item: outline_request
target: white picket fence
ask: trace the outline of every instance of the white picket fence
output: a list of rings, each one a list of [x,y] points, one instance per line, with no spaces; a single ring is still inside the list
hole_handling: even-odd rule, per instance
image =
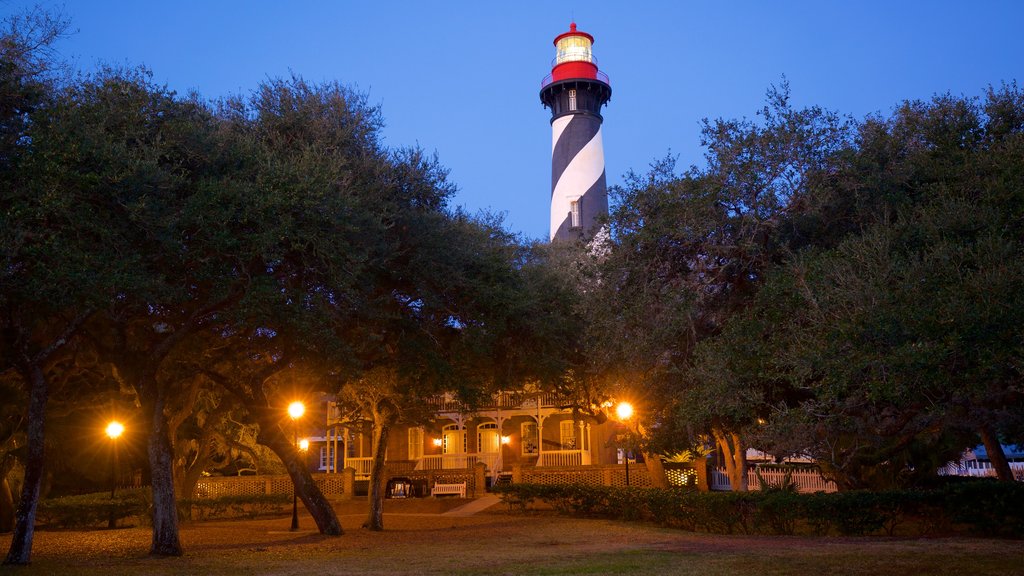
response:
[[[953,462],[949,463],[938,470],[938,475],[949,476],[992,477],[996,477],[996,472],[989,462],[981,462],[974,460],[959,463]],[[1013,473],[1016,480],[1024,482],[1024,462],[1010,462],[1009,465]]]
[[[819,472],[812,470],[792,470],[791,475],[791,481],[795,483],[800,493],[825,492],[837,492],[836,484],[823,478]],[[710,471],[709,478],[709,483],[712,490],[726,491],[731,490],[731,483],[724,467]],[[759,469],[761,475],[769,485],[779,485],[786,477],[787,471],[776,469],[766,469]],[[761,488],[757,475],[751,470],[748,474],[748,490],[755,491]]]

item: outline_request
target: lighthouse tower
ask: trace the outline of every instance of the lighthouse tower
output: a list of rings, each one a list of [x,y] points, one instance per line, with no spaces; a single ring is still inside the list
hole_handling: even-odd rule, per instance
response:
[[[552,112],[552,183],[550,237],[551,241],[571,239],[590,239],[597,233],[596,226],[597,219],[608,212],[608,203],[601,127],[602,123],[601,108],[611,98],[611,88],[607,75],[600,71],[592,54],[593,36],[578,30],[575,23],[571,23],[569,31],[558,35],[554,40],[556,51],[551,74],[544,78],[540,94],[541,103]]]

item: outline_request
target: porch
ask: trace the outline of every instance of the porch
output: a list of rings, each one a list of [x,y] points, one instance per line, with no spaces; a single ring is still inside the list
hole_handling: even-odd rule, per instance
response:
[[[394,475],[416,471],[465,470],[474,468],[477,463],[483,463],[487,470],[487,475],[493,479],[503,472],[506,472],[501,453],[493,452],[478,452],[476,453],[461,453],[426,455],[414,460],[402,461],[387,461],[386,464],[389,474]],[[587,450],[546,450],[539,453],[535,465],[526,467],[545,468],[591,466],[593,457]],[[354,468],[356,480],[365,480],[369,478],[373,459],[369,457],[346,457],[341,464],[341,469]]]

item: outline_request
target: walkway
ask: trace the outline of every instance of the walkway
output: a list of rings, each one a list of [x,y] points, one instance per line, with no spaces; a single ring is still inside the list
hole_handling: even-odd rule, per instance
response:
[[[464,505],[441,514],[441,516],[456,517],[464,517],[471,516],[492,506],[500,502],[501,498],[497,495],[487,494]]]

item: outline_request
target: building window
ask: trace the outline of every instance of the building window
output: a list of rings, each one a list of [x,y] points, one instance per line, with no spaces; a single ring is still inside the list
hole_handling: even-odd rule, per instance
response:
[[[408,430],[408,458],[411,460],[416,460],[422,458],[423,454],[424,439],[424,429],[421,427],[413,427]]]
[[[577,95],[575,89],[569,89],[568,92],[568,109],[571,111],[577,111]]]
[[[335,467],[334,465],[335,449],[334,444],[330,444],[327,446],[320,446],[319,470],[327,470],[330,463],[332,471]]]
[[[574,421],[570,420],[560,422],[560,441],[562,450],[576,450],[576,426]]]
[[[579,200],[574,200],[570,202],[570,224],[571,228],[581,228],[581,221],[580,204]]]
[[[539,444],[538,439],[538,433],[537,424],[534,422],[526,422],[521,425],[522,445],[522,454],[527,455],[534,455],[538,454],[538,448]]]

